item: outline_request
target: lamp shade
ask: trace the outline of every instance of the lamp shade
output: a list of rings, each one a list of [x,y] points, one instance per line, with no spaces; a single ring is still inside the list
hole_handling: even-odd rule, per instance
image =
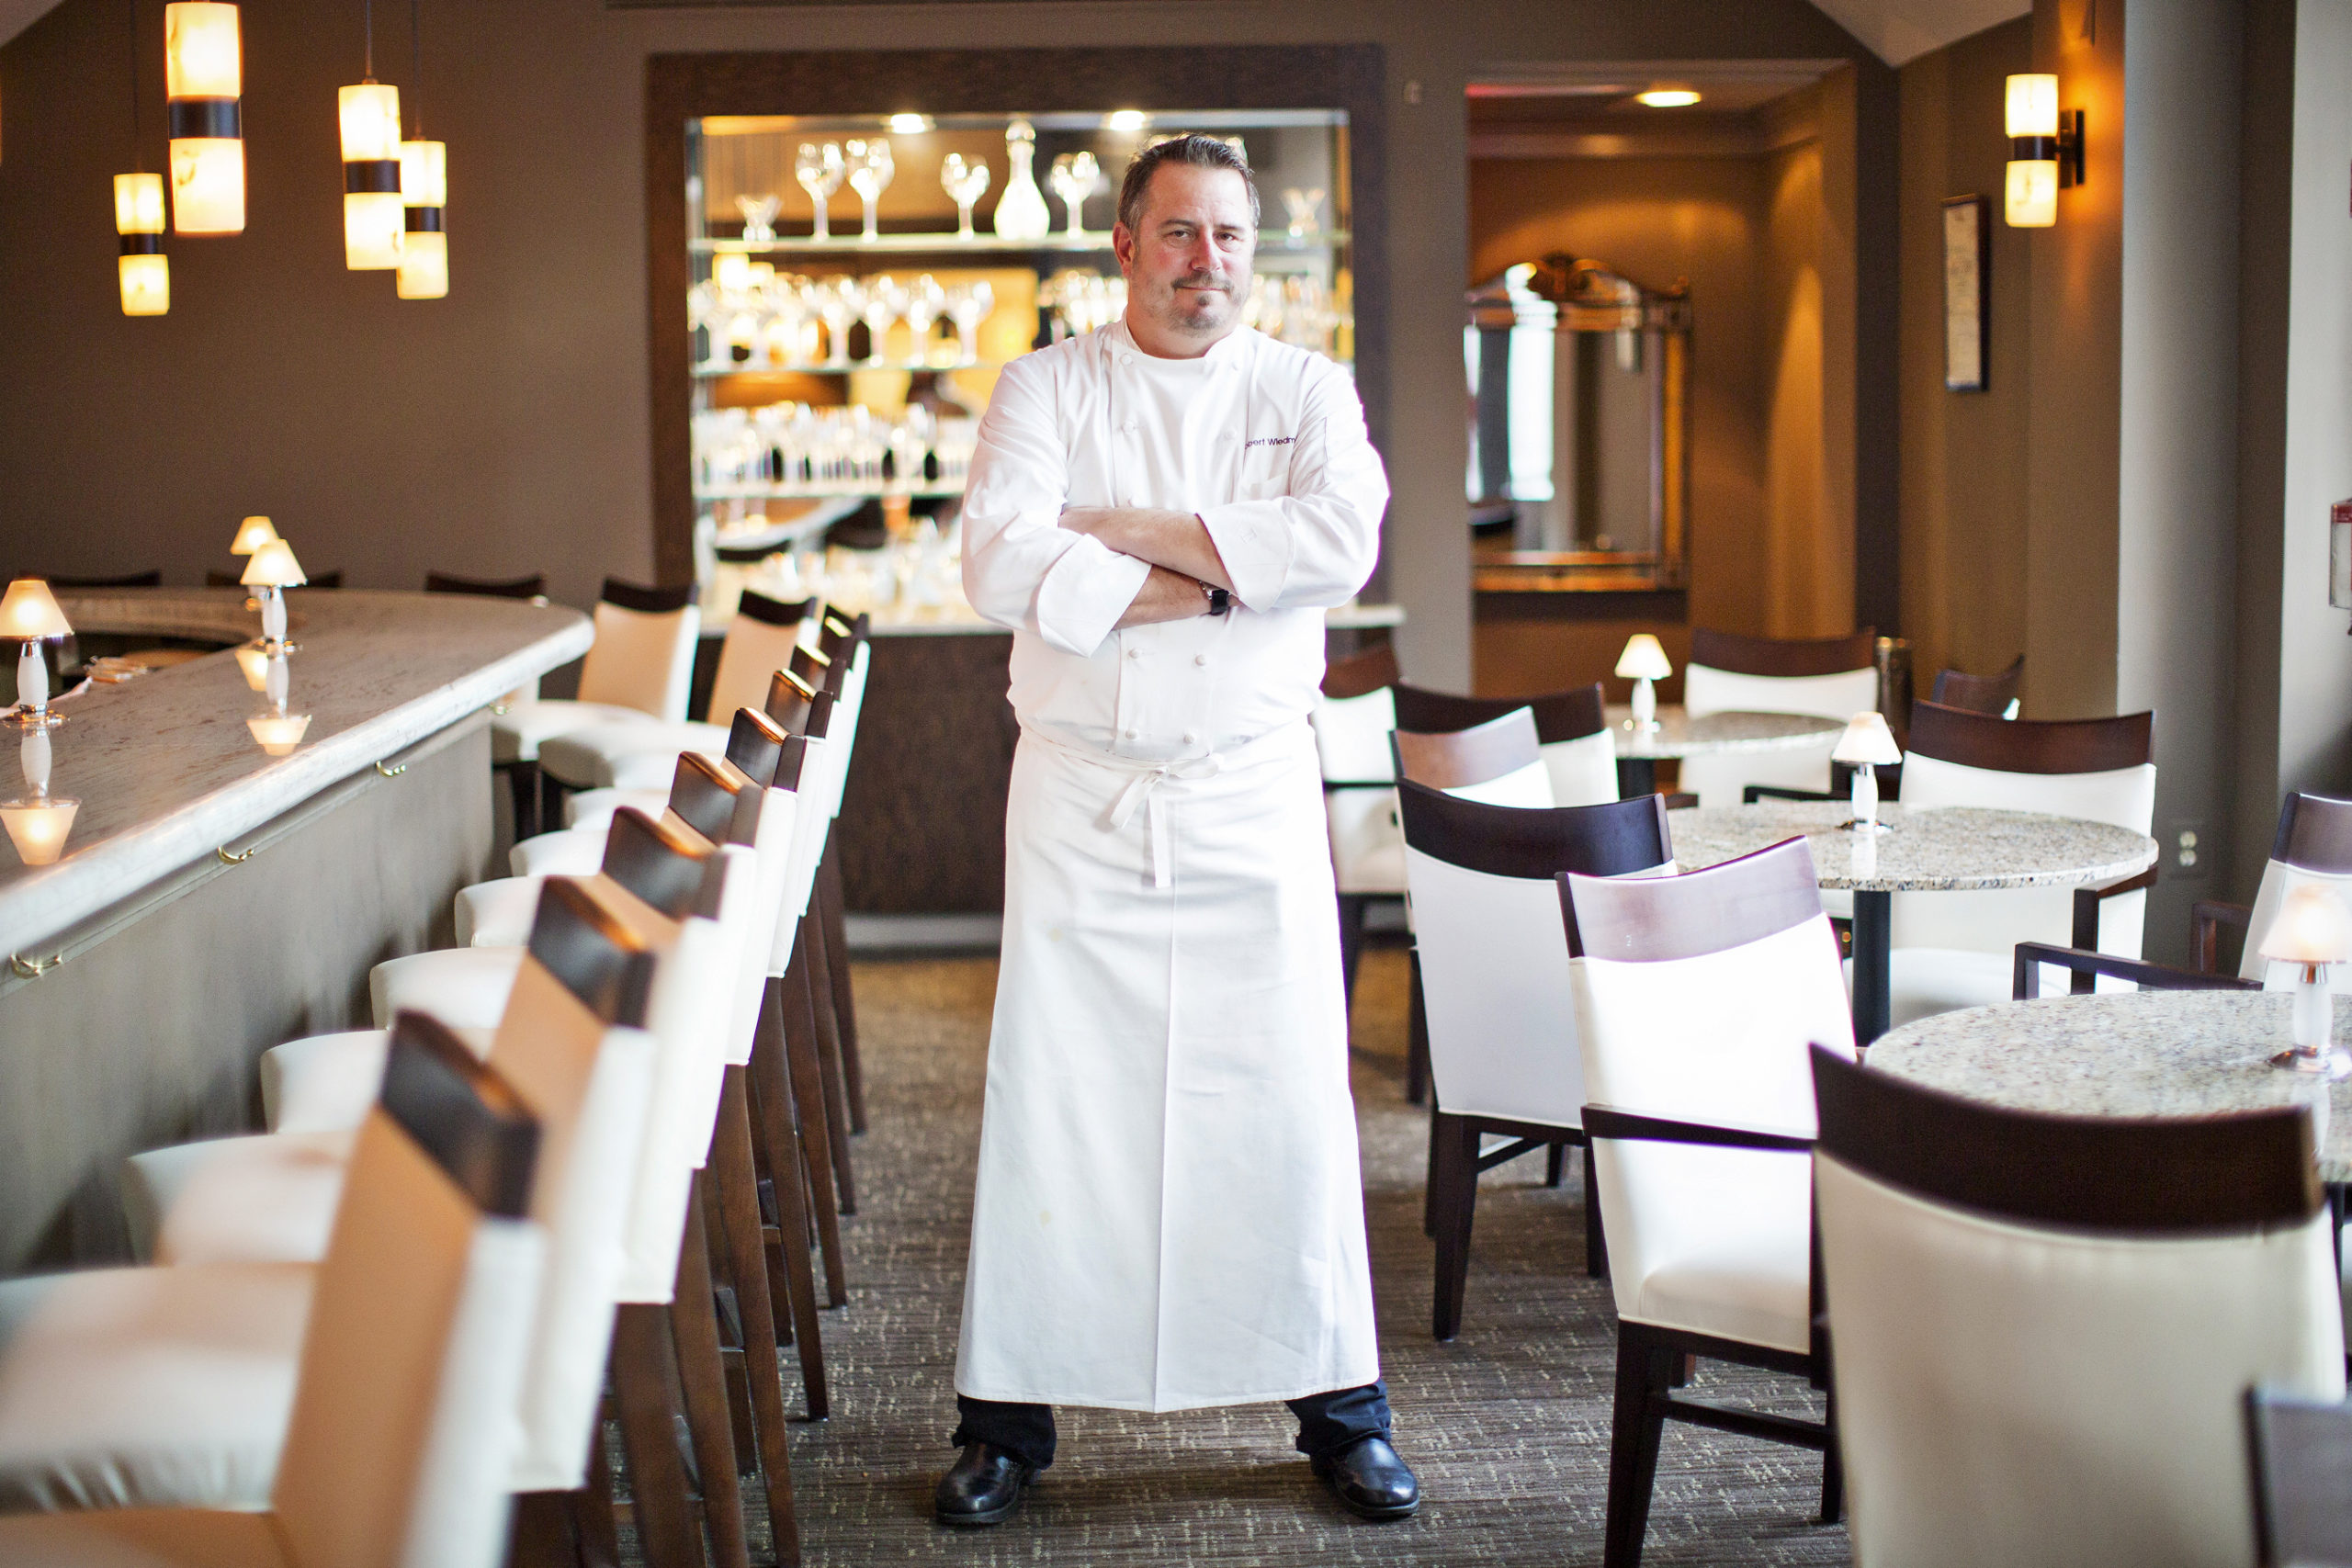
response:
[[[274,714],[249,717],[246,721],[249,731],[266,754],[280,757],[291,754],[302,740],[311,718],[311,715]]]
[[[18,641],[60,638],[71,635],[71,627],[45,581],[34,577],[13,581],[0,599],[0,639]]]
[[[167,96],[172,99],[237,99],[242,94],[241,44],[238,6],[210,0],[178,0],[165,6],[165,62]]]
[[[2055,137],[2058,133],[2058,81],[2053,73],[2023,73],[2008,75],[2006,82],[2005,133],[2012,139]]]
[[[243,518],[229,550],[234,555],[251,556],[264,545],[279,537],[269,517],[258,515]]]
[[[406,221],[401,189],[401,153],[398,89],[387,84],[368,82],[339,89],[340,132],[345,186],[344,197],[346,265],[351,270],[389,270],[398,267]]]
[[[345,163],[400,161],[401,154],[398,88],[389,84],[368,82],[339,88],[339,114],[342,159]]]
[[[2304,964],[2324,964],[2352,961],[2352,910],[2332,888],[2314,884],[2307,884],[2290,890],[2258,950],[2265,959]]]
[[[240,580],[243,586],[288,587],[303,584],[307,579],[290,547],[282,538],[271,538],[254,551]]]
[[[243,231],[245,214],[245,167],[241,129],[242,63],[238,6],[212,0],[178,0],[165,6],[165,60],[173,220],[175,231],[182,234],[226,234]]]
[[[61,797],[41,797],[0,803],[0,827],[4,827],[23,863],[28,865],[48,865],[59,861],[78,809],[78,800]]]
[[[1670,677],[1672,667],[1661,645],[1654,635],[1645,633],[1633,635],[1625,645],[1613,671],[1619,678],[1657,680]]]
[[[161,234],[166,226],[163,176],[153,172],[114,175],[116,225],[119,235]]]
[[[2060,165],[2054,159],[2010,160],[2006,166],[2004,212],[2006,222],[2012,227],[2051,227],[2055,225]]]
[[[407,141],[400,143],[398,155],[401,165],[401,191],[405,206],[438,209],[447,206],[446,143],[435,141]]]
[[[1901,761],[1903,756],[1883,715],[1873,710],[1853,715],[1833,751],[1833,760],[1850,764],[1891,765]]]
[[[170,298],[168,258],[162,254],[130,254],[118,257],[118,266],[121,310],[126,316],[159,316],[168,313]]]

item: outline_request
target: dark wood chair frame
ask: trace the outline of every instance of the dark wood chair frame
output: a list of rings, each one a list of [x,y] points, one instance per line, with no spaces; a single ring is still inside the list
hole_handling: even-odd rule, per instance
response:
[[[1875,666],[1876,628],[1866,626],[1851,636],[1807,639],[1786,639],[1753,637],[1694,626],[1688,662],[1741,674],[1779,678],[1800,678],[1842,673]]]
[[[2018,697],[2024,658],[2021,653],[2005,670],[1991,675],[1974,675],[1951,667],[1939,671],[1931,688],[1931,700],[1938,704],[1997,717],[2005,714],[2009,703]]]
[[[2352,801],[2292,791],[2284,800],[2269,858],[2293,867],[2335,874],[2352,874]],[[2198,900],[2191,907],[2192,961],[2199,970],[2212,971],[2219,966],[2219,930],[2225,925],[2247,935],[2253,910],[2250,906],[2217,900]]]
[[[1442,734],[1470,729],[1523,707],[1532,712],[1539,744],[1548,745],[1581,739],[1608,728],[1601,683],[1523,697],[1480,697],[1441,693],[1398,682],[1393,687],[1397,729],[1419,734]]]
[[[534,573],[514,579],[481,579],[428,570],[423,591],[429,593],[451,593],[545,602],[547,591],[545,573]]]

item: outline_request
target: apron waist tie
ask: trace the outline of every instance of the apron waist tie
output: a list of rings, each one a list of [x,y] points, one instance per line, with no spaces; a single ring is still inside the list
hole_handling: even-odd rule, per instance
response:
[[[1148,855],[1154,888],[1165,889],[1172,886],[1173,861],[1171,831],[1159,787],[1170,780],[1198,780],[1216,776],[1228,761],[1246,761],[1305,732],[1303,722],[1272,731],[1228,750],[1154,763],[1091,750],[1030,726],[1023,726],[1023,738],[1091,763],[1131,774],[1100,822],[1104,830],[1123,831],[1141,810],[1146,821]]]

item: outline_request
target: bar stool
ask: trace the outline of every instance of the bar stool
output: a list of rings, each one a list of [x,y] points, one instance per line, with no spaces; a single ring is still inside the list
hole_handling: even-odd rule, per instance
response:
[[[277,1399],[284,1448],[263,1512],[206,1507],[140,1507],[0,1518],[0,1561],[62,1568],[187,1563],[190,1568],[330,1568],[355,1562],[430,1562],[444,1568],[493,1568],[504,1555],[518,1405],[546,1234],[525,1215],[534,1185],[539,1126],[515,1090],[426,1020],[401,1028],[379,1101],[358,1135],[348,1190],[324,1263],[313,1269],[266,1265],[224,1268],[316,1284],[306,1315],[290,1325],[299,1354],[289,1393]],[[105,1269],[1,1284],[11,1359],[49,1374],[74,1366],[100,1375],[113,1398],[153,1411],[159,1388],[138,1336],[176,1334],[199,1344],[206,1325],[251,1331],[253,1321],[221,1310],[222,1270]],[[266,1369],[220,1355],[207,1410],[229,1419],[266,1399]],[[52,1437],[94,1411],[67,1403],[51,1414]]]
[[[547,593],[545,574],[536,573],[512,579],[479,579],[436,571],[427,571],[423,591],[429,593],[455,593],[507,598],[545,603]]]

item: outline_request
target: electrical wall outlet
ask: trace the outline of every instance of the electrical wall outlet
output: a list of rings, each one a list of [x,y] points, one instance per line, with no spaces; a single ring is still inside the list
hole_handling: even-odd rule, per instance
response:
[[[2192,878],[2205,875],[2211,863],[2207,822],[2201,818],[2184,818],[2169,822],[2160,834],[2160,860],[2169,877]]]

